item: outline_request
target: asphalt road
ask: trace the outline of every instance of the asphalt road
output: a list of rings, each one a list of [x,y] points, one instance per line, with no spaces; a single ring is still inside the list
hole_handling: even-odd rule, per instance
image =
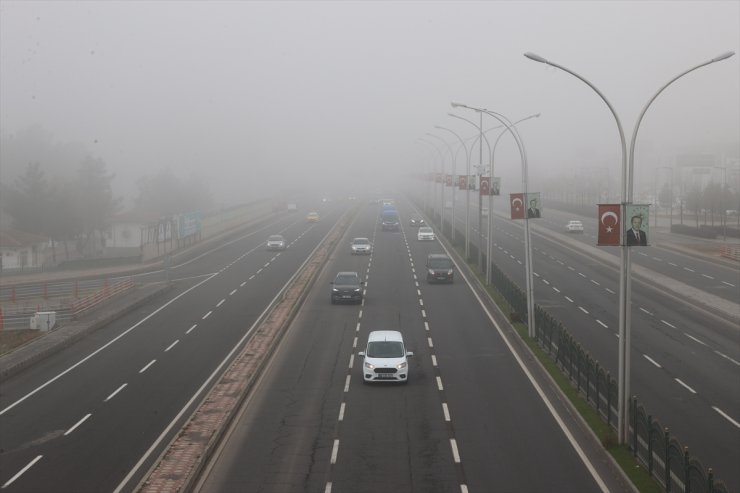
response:
[[[467,285],[459,277],[453,285],[430,285],[425,282],[424,260],[428,253],[443,251],[438,242],[417,242],[414,231],[403,224],[403,232],[382,232],[377,228],[378,208],[369,206],[357,217],[338,252],[331,258],[279,348],[200,483],[199,491],[315,492],[414,491],[522,491],[600,491],[597,480],[544,403]],[[360,356],[370,330],[401,330],[412,356],[408,384],[363,384]],[[365,302],[361,305],[330,305],[328,284],[337,271],[356,270],[367,280]],[[374,242],[374,253],[369,258],[349,255],[349,240],[355,236],[366,236]],[[400,212],[406,218],[411,208],[402,202]]]
[[[734,490],[740,489],[740,472],[736,467],[740,459],[740,328],[695,308],[685,300],[646,286],[633,278],[632,295],[631,390],[652,414],[698,458]],[[615,376],[618,368],[618,308],[619,272],[551,237],[532,233],[535,302],[543,307],[564,325],[597,361]],[[662,268],[661,272],[676,280],[726,298],[736,288],[724,285],[722,279],[733,280],[733,269],[710,263],[651,247],[641,248],[651,252],[646,260],[638,251],[633,269],[661,267],[665,264],[683,262],[683,267],[673,270]],[[523,231],[521,223],[493,215],[493,261],[523,289],[525,285]],[[458,204],[456,213],[458,229],[465,230],[464,202]],[[470,243],[477,244],[477,211],[473,210],[471,220],[474,228]],[[714,279],[711,283],[697,272],[711,272]],[[538,219],[536,224],[547,223],[551,211],[545,211],[543,219]],[[551,231],[561,222],[561,218],[550,222]],[[662,260],[654,260],[653,255],[662,255]],[[563,214],[556,211],[552,215],[559,217]]]
[[[65,491],[88,492],[130,490],[167,443],[215,373],[225,364],[233,348],[329,230],[344,210],[331,204],[323,209],[324,219],[317,224],[307,224],[302,214],[288,215],[219,244],[203,254],[170,270],[176,286],[166,298],[146,305],[4,382],[0,399],[0,419],[2,423],[2,452],[0,456],[0,486],[7,491]],[[267,235],[281,232],[291,245],[285,252],[268,252],[263,248]]]

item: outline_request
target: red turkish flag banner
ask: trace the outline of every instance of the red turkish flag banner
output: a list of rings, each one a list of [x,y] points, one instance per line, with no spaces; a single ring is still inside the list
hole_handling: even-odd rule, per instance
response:
[[[467,188],[467,177],[464,175],[459,175],[458,177],[458,181],[459,189],[462,190],[466,190]]]
[[[490,193],[490,177],[486,177],[482,176],[480,178],[480,195],[483,196],[488,196]]]
[[[450,188],[453,184],[453,179],[452,175],[448,174],[446,176],[446,186],[450,186]]]
[[[620,236],[621,230],[624,229],[622,225],[622,221],[621,204],[598,204],[598,246],[621,246]]]
[[[510,194],[511,216],[511,220],[518,219],[525,219],[526,208],[524,204],[524,193],[514,193]]]

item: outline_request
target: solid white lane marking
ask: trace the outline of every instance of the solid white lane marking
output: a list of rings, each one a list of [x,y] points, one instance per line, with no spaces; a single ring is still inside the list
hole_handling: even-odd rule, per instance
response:
[[[444,390],[444,388],[442,382],[441,377],[437,376],[436,379],[437,384],[438,388],[440,391]]]
[[[572,303],[575,301],[573,300],[567,296],[565,296],[565,299]]]
[[[349,391],[349,389],[351,377],[350,375],[347,375],[346,378],[344,390],[345,393]]]
[[[39,455],[22,469],[2,486],[3,489],[9,486],[14,482],[21,476],[41,459],[44,455]]]
[[[350,357],[349,364],[349,369],[352,369],[353,367],[354,357],[354,353],[352,353]]]
[[[212,311],[208,311],[202,318],[202,320],[204,320],[209,317],[212,313]]]
[[[456,440],[455,438],[451,438],[450,441],[451,446],[453,455],[454,462],[456,463],[460,463],[461,461],[457,445]]]
[[[685,388],[693,394],[694,394],[698,393],[692,388],[688,385],[679,379],[675,377],[675,381]]]
[[[151,361],[139,371],[140,374],[144,372],[152,366],[156,361],[156,359],[155,359]]]
[[[732,418],[720,409],[714,406],[712,406],[712,410],[713,409],[722,416],[733,424],[735,427],[740,428],[740,423]]]
[[[643,354],[644,357],[651,363],[658,368],[662,368],[662,366],[646,354]]]
[[[88,419],[93,415],[89,413],[64,433],[64,437],[69,435],[73,432]]]
[[[336,464],[338,452],[339,443],[339,439],[335,439],[334,441],[333,448],[331,456],[331,464]]]
[[[124,383],[117,389],[108,396],[103,402],[107,402],[111,400],[113,398],[129,384],[125,383]]]
[[[345,402],[342,402],[340,407],[339,418],[338,416],[338,421],[343,421],[345,410]]]
[[[580,306],[578,306],[578,307],[583,313],[588,314],[590,313],[584,308]]]
[[[195,324],[189,328],[186,332],[186,334],[188,334],[192,331],[197,327],[197,324]]]
[[[436,355],[431,355],[432,363],[434,367],[437,367],[437,362]]]
[[[640,310],[648,315],[653,316],[653,313],[652,313],[644,308],[643,307],[639,307]]]
[[[236,293],[237,289],[235,289],[231,291],[229,295],[232,296]]]
[[[217,308],[221,306],[225,301],[225,299],[222,299],[216,306]]]
[[[433,343],[432,338],[427,338],[428,342],[428,346],[431,348],[435,347],[433,345]]]
[[[171,349],[176,345],[179,343],[179,339],[177,340],[176,340],[169,346],[165,349],[165,352],[167,352]]]
[[[608,328],[607,324],[606,324],[598,319],[597,318],[596,322],[605,328]]]
[[[449,411],[447,403],[442,403],[443,412],[445,421],[448,422],[452,421],[451,420]]]
[[[676,327],[670,323],[666,321],[661,319],[661,322],[670,327],[675,329]]]
[[[707,344],[695,337],[687,333],[684,333],[687,337],[698,343],[702,345],[707,346]]]
[[[605,290],[611,294],[617,294],[614,291],[608,288],[605,288]]]

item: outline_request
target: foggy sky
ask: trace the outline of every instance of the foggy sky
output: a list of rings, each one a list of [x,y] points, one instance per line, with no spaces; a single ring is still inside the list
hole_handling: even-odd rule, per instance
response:
[[[305,186],[326,192],[367,187],[371,179],[415,172],[436,156],[416,140],[431,131],[453,143],[451,136],[432,127],[442,124],[466,137],[475,134],[473,128],[446,115],[449,111],[477,121],[477,114],[450,108],[450,101],[485,107],[517,120],[537,112],[543,115],[519,127],[527,149],[533,184],[559,169],[566,174],[585,166],[608,166],[616,179],[620,171],[619,138],[614,118],[595,92],[571,75],[523,57],[528,50],[570,68],[596,85],[614,105],[629,140],[640,109],[661,86],[686,69],[730,50],[740,53],[740,1],[704,2],[325,2],[111,2],[21,2],[1,0],[0,5],[0,132],[10,136],[38,123],[61,143],[80,143],[116,173],[115,192],[130,199],[137,178],[168,166],[183,176],[195,173],[209,183],[218,203],[231,204],[264,193],[267,186]],[[737,158],[740,129],[740,55],[687,75],[662,94],[651,107],[640,128],[636,157],[636,178],[659,165],[671,165],[675,155],[685,152],[731,153]],[[502,142],[496,155],[496,175],[504,176],[504,188],[512,191],[520,180],[519,161],[512,142]],[[0,163],[3,183],[7,181],[8,163]],[[487,128],[498,124],[489,118],[483,123]]]

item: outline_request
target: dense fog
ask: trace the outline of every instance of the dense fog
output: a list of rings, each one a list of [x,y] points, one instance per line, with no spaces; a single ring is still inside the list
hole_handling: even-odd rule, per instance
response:
[[[620,188],[620,140],[613,115],[593,90],[568,73],[523,57],[531,51],[584,76],[606,96],[620,117],[628,143],[640,110],[663,84],[687,69],[740,46],[740,2],[666,2],[232,2],[27,2],[3,0],[0,4],[0,121],[2,185],[13,188],[30,163],[38,163],[51,184],[71,181],[85,159],[103,164],[120,211],[139,206],[158,181],[177,193],[193,197],[192,208],[227,206],[280,192],[308,189],[319,195],[344,195],[385,190],[439,164],[438,151],[418,140],[433,132],[458,150],[454,135],[434,126],[450,127],[471,145],[472,165],[479,161],[475,127],[447,115],[451,112],[478,123],[478,113],[449,106],[454,101],[499,112],[513,121],[541,112],[519,126],[530,163],[530,191],[558,182],[575,188],[587,175],[618,195]],[[690,155],[710,161],[712,180],[722,179],[722,167],[729,169],[729,181],[737,178],[740,119],[738,55],[691,73],[667,89],[648,110],[638,135],[635,162],[635,192],[644,196],[667,179],[660,167],[673,167]],[[503,138],[495,154],[495,174],[502,177],[502,192],[520,191],[521,177],[518,153],[511,139]],[[445,165],[450,173],[450,151],[439,141]],[[466,166],[462,150],[457,157],[457,174]],[[499,125],[486,116],[485,129]],[[497,129],[487,135],[495,141]]]

